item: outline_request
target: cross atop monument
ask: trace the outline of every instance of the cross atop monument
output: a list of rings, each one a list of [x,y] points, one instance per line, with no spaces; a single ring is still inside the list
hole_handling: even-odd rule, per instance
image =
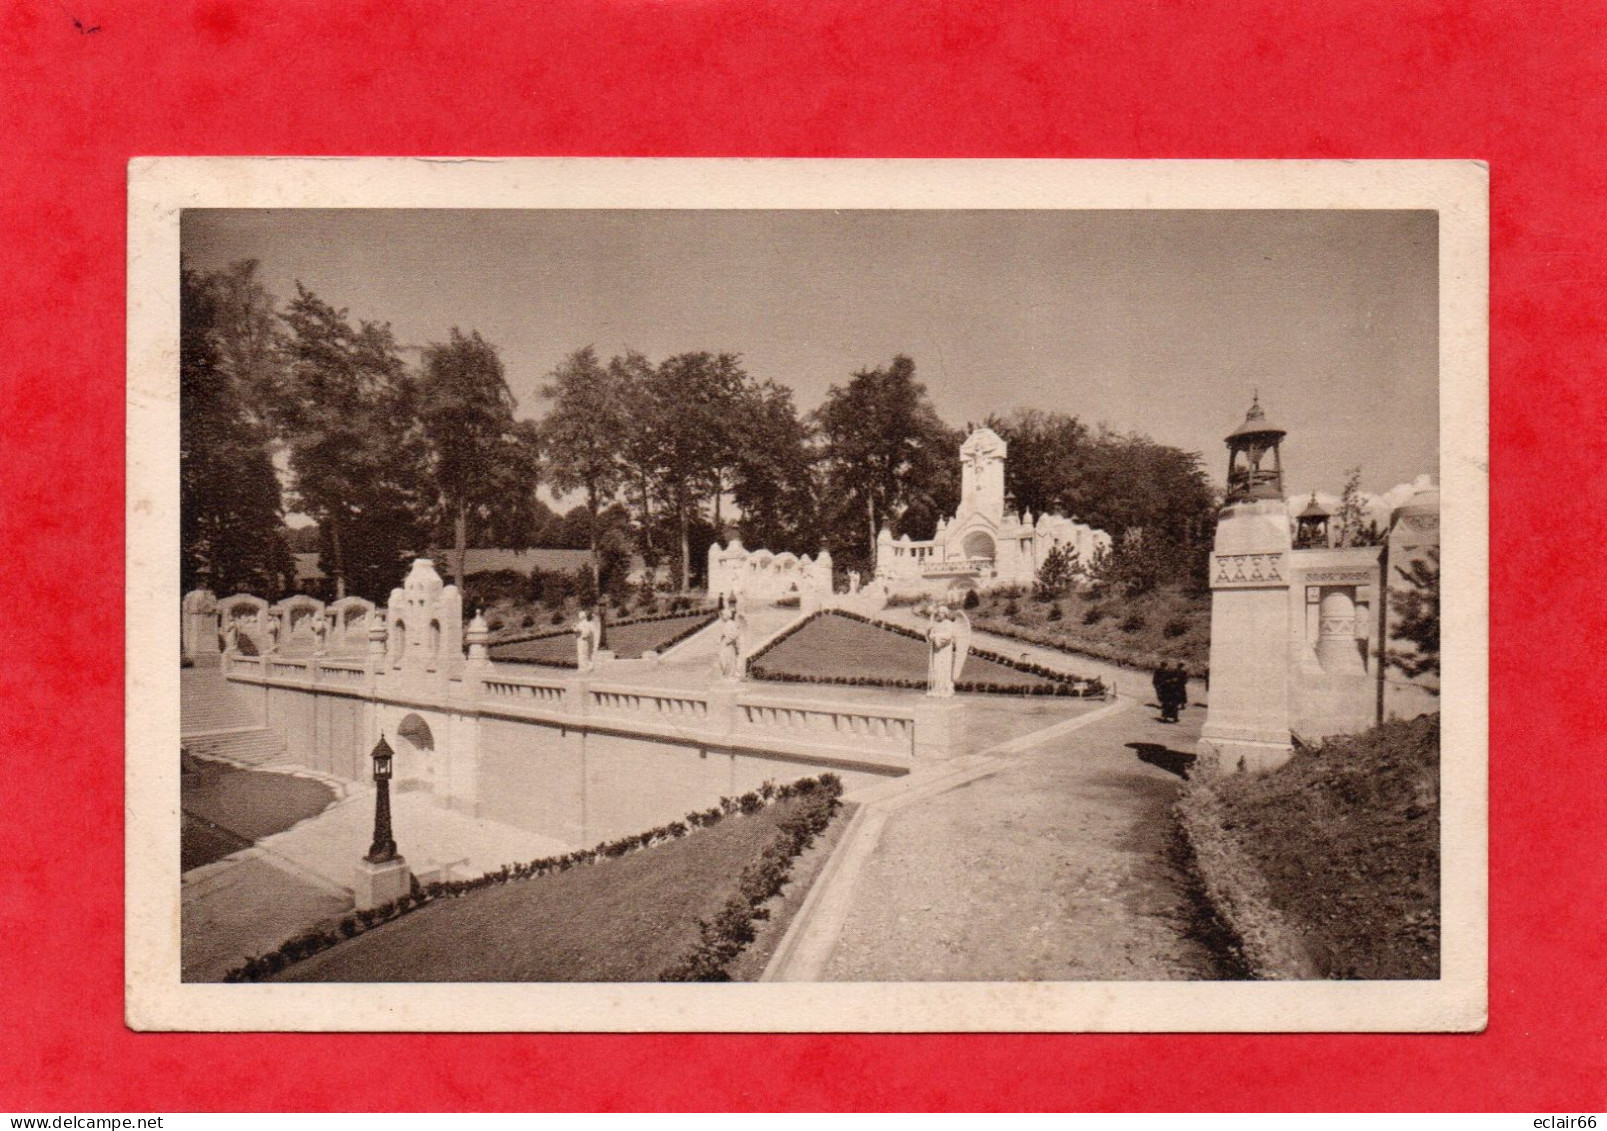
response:
[[[983,427],[972,432],[960,447],[962,465],[962,507],[978,510],[995,518],[1002,516],[1004,508],[1004,464],[1008,448],[1007,443],[990,429]]]

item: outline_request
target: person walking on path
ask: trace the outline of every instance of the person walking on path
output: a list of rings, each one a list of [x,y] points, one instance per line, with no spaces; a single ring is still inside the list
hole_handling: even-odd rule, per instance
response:
[[[1153,674],[1152,682],[1162,721],[1175,722],[1177,717],[1170,707],[1173,700],[1172,674],[1167,663],[1163,662],[1157,668]]]

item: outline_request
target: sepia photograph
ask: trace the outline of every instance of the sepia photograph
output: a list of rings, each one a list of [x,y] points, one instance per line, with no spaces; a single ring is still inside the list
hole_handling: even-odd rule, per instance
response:
[[[1484,1022],[1485,169],[1472,163],[504,161],[459,168],[427,161],[136,161],[130,197],[129,1019],[137,1029],[1465,1030]]]

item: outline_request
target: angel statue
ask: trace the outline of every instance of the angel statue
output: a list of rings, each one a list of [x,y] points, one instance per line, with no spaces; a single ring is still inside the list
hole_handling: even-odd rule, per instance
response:
[[[577,669],[582,672],[591,670],[594,665],[594,658],[600,644],[601,635],[600,624],[593,616],[591,609],[581,608],[574,630],[576,635]]]
[[[927,635],[929,646],[928,696],[943,698],[952,697],[970,649],[971,625],[964,613],[938,604],[934,608]]]
[[[737,681],[744,677],[743,639],[746,629],[746,620],[734,603],[721,609],[717,648],[716,664],[720,679],[728,681]]]

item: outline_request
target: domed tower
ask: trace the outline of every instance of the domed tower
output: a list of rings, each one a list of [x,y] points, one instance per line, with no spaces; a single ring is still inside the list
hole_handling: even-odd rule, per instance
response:
[[[1260,405],[1257,392],[1244,421],[1225,438],[1230,455],[1228,471],[1226,500],[1228,504],[1257,499],[1280,499],[1284,498],[1280,446],[1286,432],[1268,421]]]

